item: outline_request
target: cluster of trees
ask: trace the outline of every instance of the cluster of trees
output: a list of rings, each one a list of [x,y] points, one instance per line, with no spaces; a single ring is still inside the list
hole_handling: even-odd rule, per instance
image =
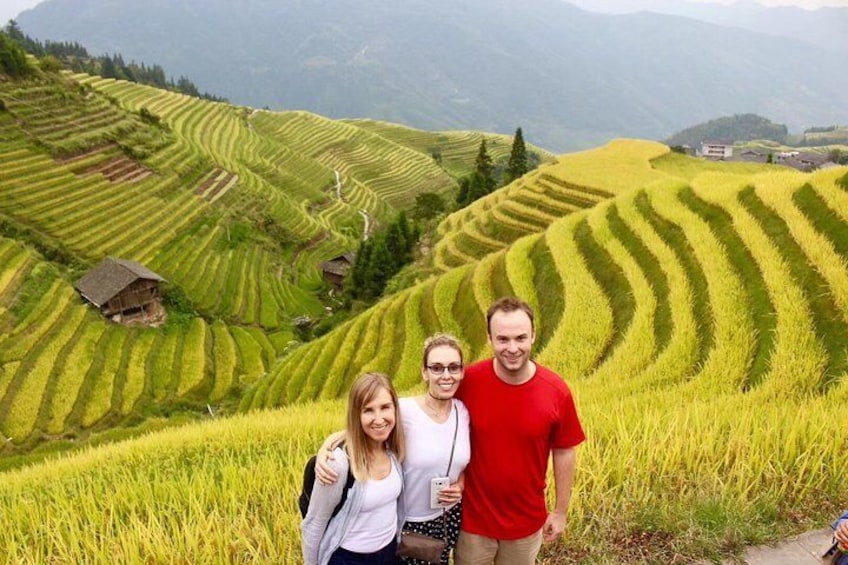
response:
[[[353,267],[346,282],[345,292],[350,299],[369,301],[380,298],[389,280],[407,264],[413,260],[413,250],[420,236],[418,226],[408,221],[405,212],[401,212],[394,221],[386,227],[361,242]]]
[[[155,64],[151,66],[134,62],[126,63],[120,54],[95,56],[91,55],[84,46],[76,42],[56,42],[48,40],[44,42],[30,38],[21,31],[16,22],[12,19],[4,29],[5,35],[29,53],[42,60],[42,67],[46,70],[65,68],[75,71],[139,83],[214,101],[226,101],[226,99],[207,93],[201,93],[193,82],[183,75],[177,81],[167,78],[163,68]]]
[[[410,222],[405,212],[401,212],[393,222],[361,242],[351,270],[345,282],[345,307],[312,330],[312,336],[321,335],[350,316],[363,303],[370,303],[380,298],[386,290],[388,284],[405,266],[414,260],[413,252],[421,236],[421,228],[417,222]],[[515,135],[510,156],[506,164],[495,164],[488,152],[485,138],[481,140],[473,172],[461,180],[456,205],[462,207],[523,175],[539,164],[539,156],[534,153],[528,154],[520,126]],[[415,205],[411,212],[416,221],[428,222],[453,208],[441,195],[431,192],[417,194]],[[432,153],[434,160],[440,160],[441,155],[437,148]],[[354,301],[361,303],[355,307]]]
[[[848,151],[844,151],[840,149],[836,148],[831,150],[828,154],[828,159],[834,163],[841,165],[848,165]]]
[[[803,133],[824,133],[836,131],[839,126],[833,125],[831,126],[816,126],[805,129]]]
[[[21,46],[11,37],[6,33],[0,30],[0,73],[13,77],[20,77],[32,74],[33,70],[27,61],[25,52]]]
[[[800,139],[789,139],[787,144],[796,147],[818,147],[828,145],[844,145],[848,143],[848,139],[845,135],[823,136],[812,137],[808,138],[806,135]]]
[[[788,135],[787,125],[775,123],[764,117],[748,113],[719,118],[686,129],[663,141],[668,146],[682,146],[699,147],[702,141],[709,139],[716,139],[733,141],[768,140],[783,143]]]
[[[418,220],[427,221],[437,217],[446,211],[446,204],[444,200],[439,194],[431,192],[424,192],[417,195],[414,207],[412,211],[413,217]]]
[[[496,168],[491,158],[488,154],[485,137],[481,142],[475,162],[475,171],[468,176],[460,180],[460,186],[456,201],[457,205],[461,208],[490,193],[498,187],[497,174]],[[522,129],[519,127],[516,131],[513,141],[510,156],[505,168],[502,172],[500,187],[505,185],[520,177],[530,170],[530,165],[525,143],[523,139]]]

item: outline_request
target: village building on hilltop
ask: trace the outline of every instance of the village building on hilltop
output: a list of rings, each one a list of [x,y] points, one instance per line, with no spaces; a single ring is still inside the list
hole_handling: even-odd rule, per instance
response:
[[[733,141],[704,140],[697,155],[706,159],[739,162],[764,163],[772,163],[790,167],[803,172],[810,172],[815,170],[831,168],[839,165],[831,160],[829,156],[815,153],[803,152],[795,150],[789,151],[766,152],[748,148],[734,155],[734,145]]]
[[[356,252],[348,252],[329,260],[321,264],[323,275],[323,279],[337,290],[341,290],[344,286],[344,282],[351,269],[356,256]]]
[[[790,167],[803,172],[810,172],[840,166],[831,160],[828,156],[819,154],[794,151],[766,152],[757,151],[752,149],[747,149],[727,160],[732,161],[747,162],[772,163]]]
[[[87,273],[74,285],[84,300],[97,307],[104,316],[118,323],[131,324],[154,324],[164,321],[165,312],[158,284],[166,281],[163,277],[134,261],[108,257]]]
[[[839,165],[830,160],[828,156],[818,154],[795,151],[790,151],[786,152],[777,152],[774,157],[775,162],[787,166],[806,172],[808,172],[819,169],[824,169]]]
[[[721,160],[727,159],[733,156],[733,141],[715,140],[703,140],[701,148],[701,156],[708,159]]]

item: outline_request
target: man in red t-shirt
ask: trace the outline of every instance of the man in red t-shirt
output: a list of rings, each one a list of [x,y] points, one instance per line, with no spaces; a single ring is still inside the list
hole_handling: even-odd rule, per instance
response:
[[[530,351],[535,338],[533,309],[519,299],[508,297],[496,301],[487,312],[488,338],[495,357],[466,367],[464,381],[456,396],[464,402],[470,414],[472,458],[465,472],[465,489],[463,495],[462,528],[455,554],[457,565],[518,565],[534,563],[543,542],[555,541],[564,530],[576,463],[575,447],[585,439],[570,390],[559,375],[530,361]],[[547,463],[552,452],[556,501],[554,511],[548,514],[545,498]]]

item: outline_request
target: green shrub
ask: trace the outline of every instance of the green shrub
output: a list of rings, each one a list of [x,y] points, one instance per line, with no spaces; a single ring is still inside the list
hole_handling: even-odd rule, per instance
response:
[[[26,59],[26,55],[22,47],[4,33],[0,32],[0,72],[12,77],[23,77],[31,75],[33,71]]]
[[[145,107],[142,107],[139,111],[139,115],[144,122],[153,125],[159,125],[161,121],[161,118],[153,113]]]

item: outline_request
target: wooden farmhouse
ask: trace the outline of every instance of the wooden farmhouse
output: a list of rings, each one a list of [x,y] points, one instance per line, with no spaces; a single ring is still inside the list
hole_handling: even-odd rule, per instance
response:
[[[356,254],[353,252],[349,252],[322,263],[323,280],[332,285],[337,289],[342,290],[344,282],[352,267]]]
[[[108,257],[87,273],[75,284],[75,288],[86,301],[97,307],[104,316],[118,323],[152,323],[160,321],[164,318],[165,311],[162,303],[159,284],[166,279],[137,262]]]

